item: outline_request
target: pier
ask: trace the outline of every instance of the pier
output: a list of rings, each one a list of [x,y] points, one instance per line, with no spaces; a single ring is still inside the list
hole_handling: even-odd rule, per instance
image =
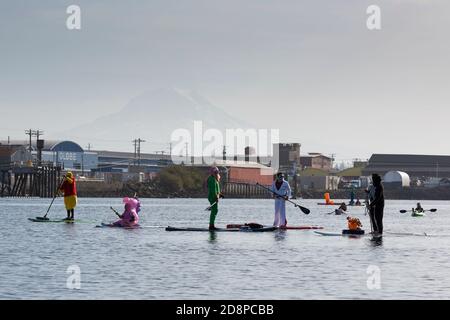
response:
[[[41,164],[43,165],[21,166],[16,166],[12,165],[8,167],[4,166],[0,167],[0,197],[31,197],[52,198],[55,194],[57,188],[61,177],[61,167],[50,164]]]

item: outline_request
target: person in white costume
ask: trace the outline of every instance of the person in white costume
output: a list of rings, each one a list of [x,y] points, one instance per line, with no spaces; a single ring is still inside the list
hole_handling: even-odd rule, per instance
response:
[[[278,227],[287,225],[286,214],[286,200],[288,200],[291,195],[291,189],[289,184],[284,178],[283,172],[276,175],[276,180],[272,184],[271,189],[274,193],[275,203],[275,211],[274,226]]]

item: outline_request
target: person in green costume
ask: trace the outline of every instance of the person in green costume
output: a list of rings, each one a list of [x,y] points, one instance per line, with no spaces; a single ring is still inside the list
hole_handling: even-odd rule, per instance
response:
[[[220,178],[219,169],[216,167],[212,167],[210,170],[210,175],[207,180],[208,196],[208,200],[211,206],[210,209],[211,209],[209,227],[210,230],[215,230],[215,221],[218,211],[218,204],[219,198],[223,197],[220,190]]]

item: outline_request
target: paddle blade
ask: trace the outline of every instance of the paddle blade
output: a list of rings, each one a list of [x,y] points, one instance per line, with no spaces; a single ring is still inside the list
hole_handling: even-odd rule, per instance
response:
[[[436,209],[431,209],[428,211],[432,212],[436,212],[438,210]]]
[[[36,217],[36,220],[41,220],[46,221],[50,219],[46,217],[45,217]]]
[[[299,205],[300,210],[305,214],[309,214],[310,212],[311,211],[307,208],[300,206]]]
[[[400,210],[400,213],[406,213],[408,211],[406,210]]]

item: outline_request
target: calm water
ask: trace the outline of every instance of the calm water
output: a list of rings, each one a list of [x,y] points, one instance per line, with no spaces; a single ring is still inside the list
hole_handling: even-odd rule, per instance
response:
[[[385,230],[393,232],[418,233],[425,232],[433,236],[386,235],[381,243],[372,242],[367,238],[322,237],[310,231],[291,230],[268,233],[250,233],[168,232],[157,226],[208,226],[207,201],[200,199],[143,199],[141,222],[146,228],[135,230],[95,228],[95,224],[116,220],[108,206],[121,207],[121,199],[89,199],[83,198],[77,208],[77,217],[86,221],[77,224],[51,223],[35,223],[28,221],[28,217],[43,216],[49,204],[49,199],[0,199],[0,299],[9,299],[275,299],[450,299],[450,202],[422,201],[424,208],[438,208],[438,213],[428,213],[426,217],[414,218],[407,214],[400,214],[398,210],[414,207],[414,201],[388,201],[385,214]],[[217,225],[222,226],[228,223],[251,222],[272,224],[272,200],[240,200],[224,199],[221,204]],[[311,224],[324,226],[326,231],[340,231],[346,224],[344,216],[326,215],[332,208],[315,205],[318,200],[306,200],[301,203],[312,210],[311,215],[304,215],[298,209],[288,206],[288,220],[291,225]],[[67,289],[68,266],[78,265],[81,271],[81,289]],[[367,282],[369,275],[366,269],[372,265],[380,269],[380,289],[368,289]],[[370,229],[368,218],[364,214],[364,208],[349,208],[350,215],[361,218],[366,230]],[[61,199],[57,199],[49,217],[64,217],[64,210]]]

